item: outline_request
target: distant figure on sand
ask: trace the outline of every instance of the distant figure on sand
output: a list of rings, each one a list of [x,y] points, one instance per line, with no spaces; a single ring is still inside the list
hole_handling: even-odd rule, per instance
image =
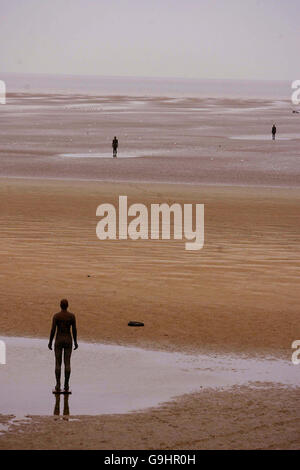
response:
[[[56,384],[55,389],[57,392],[61,391],[61,386],[60,382],[61,378],[61,373],[62,355],[64,352],[65,379],[64,386],[64,391],[69,391],[69,380],[71,371],[70,362],[72,350],[72,344],[71,327],[74,341],[74,350],[78,349],[76,322],[75,315],[67,310],[68,306],[68,300],[64,299],[60,302],[61,311],[53,316],[52,325],[48,347],[52,351],[52,344],[56,331],[55,346],[54,344],[56,362],[55,367]]]
[[[275,140],[276,130],[277,132],[276,126],[277,125],[273,124],[272,129],[272,140]]]
[[[113,153],[113,157],[117,157],[118,141],[117,137],[115,136],[112,142]]]

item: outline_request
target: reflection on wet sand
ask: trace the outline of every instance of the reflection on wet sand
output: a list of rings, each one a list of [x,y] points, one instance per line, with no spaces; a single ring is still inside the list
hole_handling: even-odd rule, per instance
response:
[[[63,402],[63,419],[65,420],[69,420],[70,413],[69,404],[69,398],[70,394],[63,394],[64,399]],[[55,394],[55,403],[53,415],[57,417],[57,420],[60,415],[60,408],[61,394]]]

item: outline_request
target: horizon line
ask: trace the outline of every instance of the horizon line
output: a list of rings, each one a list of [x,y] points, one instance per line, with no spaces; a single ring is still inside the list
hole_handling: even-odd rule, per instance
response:
[[[155,80],[176,80],[199,81],[233,81],[256,82],[289,82],[294,80],[292,79],[251,78],[222,78],[200,77],[169,76],[155,76],[133,75],[109,75],[93,74],[71,73],[64,73],[42,72],[2,72],[1,75],[31,75],[42,76],[65,77],[97,77],[107,79],[133,79],[140,80],[138,79]]]

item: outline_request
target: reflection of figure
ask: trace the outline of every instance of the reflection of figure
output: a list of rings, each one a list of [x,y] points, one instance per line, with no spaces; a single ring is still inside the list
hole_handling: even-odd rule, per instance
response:
[[[70,362],[72,350],[72,338],[70,330],[72,326],[72,331],[74,343],[74,350],[78,349],[76,322],[75,315],[67,310],[68,306],[68,302],[65,298],[60,302],[61,312],[55,314],[53,317],[52,325],[48,347],[52,351],[52,342],[56,331],[55,346],[55,355],[56,363],[55,367],[56,383],[55,391],[60,391],[61,367],[62,359],[62,355],[64,352],[65,379],[64,388],[65,392],[69,390],[69,380],[71,371]]]
[[[63,413],[64,419],[68,419],[69,418],[65,418],[70,415],[69,406],[69,394],[65,394],[64,397],[64,406]],[[56,398],[54,410],[54,414],[55,416],[59,416],[60,414],[60,394],[56,394],[55,397]]]
[[[272,140],[275,140],[276,130],[277,132],[276,126],[277,125],[273,124],[272,129]]]
[[[112,142],[113,153],[113,157],[117,157],[118,141],[117,137],[115,136]]]

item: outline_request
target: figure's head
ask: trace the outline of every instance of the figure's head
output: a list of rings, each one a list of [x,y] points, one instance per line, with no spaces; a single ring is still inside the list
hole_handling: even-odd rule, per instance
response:
[[[62,299],[60,303],[60,306],[62,310],[67,310],[68,306],[68,300],[66,299]]]

